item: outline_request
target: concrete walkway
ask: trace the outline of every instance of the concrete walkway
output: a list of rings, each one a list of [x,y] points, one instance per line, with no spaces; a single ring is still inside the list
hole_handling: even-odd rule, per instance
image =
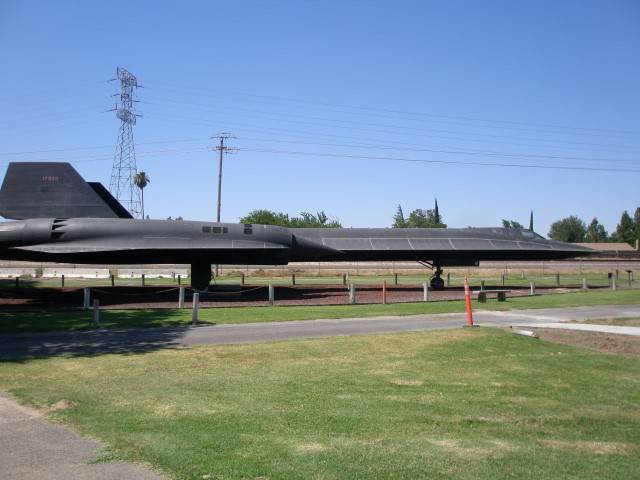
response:
[[[556,329],[572,330],[581,331],[594,332],[625,335],[640,336],[640,327],[619,326],[609,325],[586,324],[572,323],[565,323],[550,322],[546,323],[532,323],[528,324],[519,323],[517,327],[530,327]]]
[[[0,395],[0,477],[4,480],[33,480],[37,479],[58,480],[159,480],[161,477],[136,465],[125,462],[90,463],[101,453],[102,447],[99,443],[79,436],[61,426],[48,423],[38,412],[24,408],[5,396]]]
[[[229,324],[184,328],[110,329],[70,332],[0,335],[0,359],[15,359],[61,355],[81,355],[105,353],[140,353],[165,348],[209,344],[234,344],[361,334],[386,333],[459,328],[465,323],[465,313],[338,319],[242,324]],[[603,306],[503,311],[478,311],[473,315],[478,325],[506,327],[513,325],[552,323],[562,321],[625,317],[640,317],[640,305],[625,305],[621,306]]]

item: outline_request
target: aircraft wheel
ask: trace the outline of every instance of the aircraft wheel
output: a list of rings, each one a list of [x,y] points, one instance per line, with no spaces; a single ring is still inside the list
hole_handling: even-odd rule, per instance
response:
[[[433,277],[430,282],[431,288],[434,290],[443,290],[445,285],[444,280],[440,277]]]

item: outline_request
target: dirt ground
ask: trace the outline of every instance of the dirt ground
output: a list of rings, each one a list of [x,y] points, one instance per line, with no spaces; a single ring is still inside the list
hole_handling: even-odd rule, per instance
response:
[[[83,307],[83,288],[10,288],[0,289],[0,308],[5,311],[22,310],[61,310]],[[110,308],[175,308],[178,300],[178,287],[117,287],[91,287],[91,298],[99,299],[101,307]],[[347,304],[349,300],[348,289],[342,285],[301,285],[297,286],[275,286],[276,305],[334,305]],[[214,286],[210,292],[200,294],[200,305],[204,307],[262,306],[268,305],[268,286],[254,286]],[[422,285],[387,286],[387,303],[415,302],[423,300]],[[361,285],[356,288],[356,302],[364,304],[382,303],[382,286]],[[464,298],[464,291],[462,287],[449,287],[442,291],[429,291],[430,301],[459,300]],[[525,296],[529,294],[529,288],[505,286],[511,291],[508,296]],[[565,292],[571,290],[564,288],[537,288],[537,294]],[[185,302],[191,302],[192,290],[186,289]],[[473,291],[473,297],[477,296],[477,291]]]
[[[632,356],[640,356],[640,337],[628,335],[609,334],[605,333],[555,329],[533,328],[526,328],[535,332],[541,340],[562,344],[582,347],[601,352],[612,354]]]

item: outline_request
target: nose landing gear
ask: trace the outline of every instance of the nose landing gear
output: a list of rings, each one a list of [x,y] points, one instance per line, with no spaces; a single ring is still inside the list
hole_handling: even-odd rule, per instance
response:
[[[191,266],[191,286],[195,289],[200,291],[204,291],[208,290],[210,282],[212,277],[211,270],[211,264],[207,263],[193,263]]]

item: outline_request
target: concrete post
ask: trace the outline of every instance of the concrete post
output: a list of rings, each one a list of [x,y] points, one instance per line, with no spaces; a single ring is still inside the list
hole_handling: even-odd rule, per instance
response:
[[[200,293],[196,292],[193,294],[192,313],[192,325],[196,325],[198,322],[199,299],[199,294]]]
[[[584,276],[582,279],[582,290],[586,290],[588,289],[587,280]]]
[[[611,289],[613,290],[617,290],[617,275],[614,274],[612,277],[611,282]]]
[[[145,284],[145,275],[143,272],[141,275],[141,284],[144,288]]]
[[[447,273],[447,275],[446,286],[449,287],[450,285],[450,273]]]
[[[424,284],[423,282],[423,300],[424,302],[428,302],[429,300],[429,284],[425,282]]]
[[[268,287],[268,300],[270,305],[273,306],[275,301],[275,291],[274,286],[273,284],[269,284]]]
[[[560,287],[560,275],[561,274],[557,273],[555,275],[556,282],[556,286]]]
[[[99,303],[99,299],[94,299],[93,302],[93,308],[92,317],[93,325],[97,327],[100,326],[100,314]]]
[[[184,308],[185,292],[185,288],[181,286],[179,289],[178,308],[180,309]]]
[[[535,283],[536,282],[532,281],[530,283],[530,296],[534,296],[536,294],[535,287]]]
[[[349,285],[349,303],[351,304],[355,304],[356,302],[356,289],[354,284],[352,283],[350,284]]]
[[[521,271],[521,279],[524,280],[525,278],[525,272],[523,271]]]
[[[83,303],[83,309],[87,311],[90,307],[90,288],[86,286],[83,290],[83,296],[84,294]]]
[[[505,285],[505,275],[503,271],[500,275],[500,285],[503,286]]]
[[[61,276],[61,288],[64,288],[65,286],[65,276],[63,273]]]

